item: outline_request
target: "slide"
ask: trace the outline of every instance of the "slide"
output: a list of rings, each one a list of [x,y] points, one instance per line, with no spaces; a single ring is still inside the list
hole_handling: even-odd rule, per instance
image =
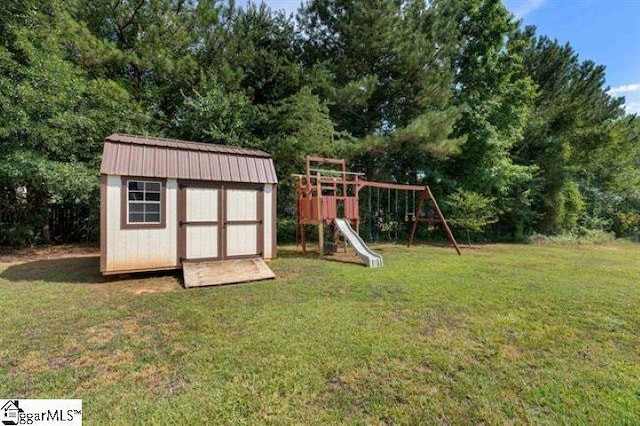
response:
[[[335,218],[334,222],[340,232],[357,253],[359,257],[363,260],[368,267],[383,267],[383,261],[382,257],[371,250],[364,242],[360,236],[356,233],[347,220],[340,218]]]

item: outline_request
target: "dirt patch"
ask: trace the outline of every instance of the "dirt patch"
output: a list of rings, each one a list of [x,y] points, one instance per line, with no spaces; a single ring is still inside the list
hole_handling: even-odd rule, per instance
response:
[[[54,370],[59,370],[67,366],[70,362],[70,360],[66,357],[57,357],[49,360],[48,363],[50,369],[56,371]]]
[[[159,365],[150,365],[144,368],[136,374],[136,379],[144,380],[151,391],[156,395],[163,396],[175,394],[185,387],[189,382],[188,378],[175,366],[167,364],[161,364]]]
[[[174,272],[169,275],[166,275],[127,279],[121,279],[117,281],[106,282],[94,287],[95,291],[107,295],[111,293],[115,294],[124,292],[137,295],[171,292],[183,290],[180,279]],[[114,280],[119,277],[109,277]]]
[[[108,344],[116,337],[125,337],[134,341],[144,343],[150,343],[152,339],[152,335],[154,331],[153,327],[149,325],[141,325],[137,319],[125,319],[123,320],[116,320],[108,321],[99,325],[90,327],[85,330],[84,337],[86,342],[92,347],[96,347],[100,351],[100,347]]]
[[[180,325],[176,323],[168,323],[159,325],[145,324],[136,319],[126,319],[109,321],[86,329],[84,334],[79,341],[73,341],[67,346],[67,351],[76,350],[79,344],[83,339],[81,356],[77,358],[71,363],[74,368],[87,368],[91,370],[93,376],[79,386],[83,390],[100,387],[106,384],[129,382],[133,383],[142,382],[155,394],[171,394],[180,390],[186,382],[178,367],[164,362],[156,362],[135,366],[143,354],[154,348],[171,345],[172,338]],[[127,342],[135,342],[134,346]]]
[[[356,264],[363,265],[363,263],[360,259],[357,254],[355,254],[352,250],[348,249],[346,253],[340,250],[336,252],[331,255],[324,258],[324,260],[340,262],[345,263],[351,263]]]
[[[176,291],[182,289],[177,282],[170,282],[165,283],[156,283],[152,286],[147,286],[131,291],[137,295],[149,293],[158,293],[171,292]]]
[[[333,376],[329,378],[323,390],[318,395],[319,399],[326,401],[337,398],[339,399],[340,395],[348,394],[353,395],[357,395],[358,385],[365,379],[367,372],[362,368],[355,368],[354,370],[346,372],[345,374]]]
[[[421,335],[429,339],[443,338],[450,339],[457,333],[463,332],[462,327],[464,323],[461,317],[443,312],[436,309],[428,313],[425,317],[423,326],[420,330]]]
[[[123,366],[131,364],[135,358],[133,352],[128,350],[114,349],[116,350],[102,351],[96,351],[92,350],[83,355],[75,360],[74,359],[73,366],[76,367],[89,366],[97,368],[99,367],[107,370],[116,369]]]
[[[76,335],[67,339],[60,348],[50,353],[46,349],[30,351],[18,362],[9,369],[9,376],[19,375],[40,381],[39,376],[48,372],[69,369],[76,371],[85,378],[78,384],[77,391],[83,391],[115,384],[141,383],[155,395],[168,395],[178,393],[188,382],[180,366],[152,355],[166,346],[168,351],[173,354],[182,354],[187,349],[181,345],[172,346],[172,340],[181,324],[175,322],[156,324],[133,318],[119,320],[111,320],[82,330]],[[140,362],[145,356],[149,358],[147,362]]]
[[[49,364],[47,360],[41,356],[41,354],[37,351],[29,351],[21,362],[12,369],[13,372],[17,374],[30,374],[28,375],[44,373],[49,370]]]
[[[500,347],[498,355],[502,359],[506,361],[516,361],[522,358],[522,352],[516,347],[512,345],[504,345]]]
[[[91,327],[86,331],[89,336],[87,339],[87,343],[94,345],[103,345],[107,344],[112,340],[116,333],[109,327],[105,325]]]

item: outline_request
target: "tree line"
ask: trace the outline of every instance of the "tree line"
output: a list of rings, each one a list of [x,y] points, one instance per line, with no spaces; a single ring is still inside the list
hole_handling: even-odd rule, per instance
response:
[[[280,180],[279,218],[291,218],[295,212],[290,174],[302,170],[306,154],[343,157],[373,180],[429,184],[454,224],[484,222],[486,238],[516,240],[535,234],[604,231],[623,237],[640,233],[640,119],[624,112],[624,99],[608,95],[604,67],[580,58],[569,44],[561,44],[518,22],[500,0],[308,0],[292,15],[260,5],[237,6],[233,1],[199,0],[6,0],[0,10],[0,243],[27,244],[51,240],[47,227],[53,206],[82,207],[86,213],[85,225],[74,238],[96,238],[99,165],[104,137],[115,132],[152,135],[261,149],[273,155]]]

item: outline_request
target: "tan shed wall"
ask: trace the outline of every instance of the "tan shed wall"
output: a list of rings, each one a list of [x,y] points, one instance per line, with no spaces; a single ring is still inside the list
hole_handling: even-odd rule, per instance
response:
[[[100,180],[100,192],[101,196],[100,201],[100,271],[102,272],[106,271],[106,263],[107,241],[107,230],[106,226],[107,222],[107,209],[106,205],[107,187],[107,175],[102,174]]]
[[[263,228],[264,236],[264,259],[271,259],[275,257],[274,248],[276,244],[273,240],[275,237],[274,233],[276,212],[273,210],[275,205],[275,196],[274,185],[270,184],[264,184],[264,224]]]
[[[121,229],[121,188],[122,180],[120,176],[111,175],[107,176],[106,200],[106,232],[107,242],[105,250],[105,267],[103,272],[156,269],[178,267],[177,258],[177,179],[168,179],[166,185],[165,211],[166,215],[166,227],[161,229]]]

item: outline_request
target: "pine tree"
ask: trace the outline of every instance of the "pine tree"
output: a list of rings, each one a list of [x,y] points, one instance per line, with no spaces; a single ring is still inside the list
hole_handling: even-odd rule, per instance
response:
[[[423,1],[406,1],[394,2],[382,1],[315,0],[308,3],[298,15],[306,68],[325,68],[330,80],[320,95],[330,101],[331,115],[340,130],[345,130],[358,137],[389,131],[406,126],[428,107],[443,107],[449,94],[447,85],[441,83],[447,74],[437,59],[435,42],[431,41],[423,27],[429,24],[424,15],[430,13]]]
[[[126,90],[116,82],[103,78],[93,78],[84,70],[68,60],[62,36],[68,22],[58,1],[42,2],[10,1],[7,8],[11,13],[0,13],[0,26],[4,35],[0,42],[0,158],[1,209],[13,211],[14,220],[6,234],[12,237],[10,243],[30,243],[40,239],[47,239],[48,207],[53,203],[67,203],[97,207],[98,165],[104,136],[112,132],[129,128],[129,117],[137,115]]]
[[[611,130],[614,123],[622,114],[621,100],[611,98],[606,92],[604,84],[605,68],[590,61],[580,62],[576,53],[568,44],[563,46],[545,37],[540,37],[526,50],[525,63],[527,71],[539,88],[539,94],[535,101],[533,115],[526,128],[524,139],[517,149],[518,158],[521,163],[534,165],[539,168],[539,185],[536,189],[534,209],[542,213],[536,227],[539,232],[546,233],[573,229],[584,212],[584,201],[579,186],[590,185],[589,169],[602,160],[597,153],[605,151],[612,140]]]

